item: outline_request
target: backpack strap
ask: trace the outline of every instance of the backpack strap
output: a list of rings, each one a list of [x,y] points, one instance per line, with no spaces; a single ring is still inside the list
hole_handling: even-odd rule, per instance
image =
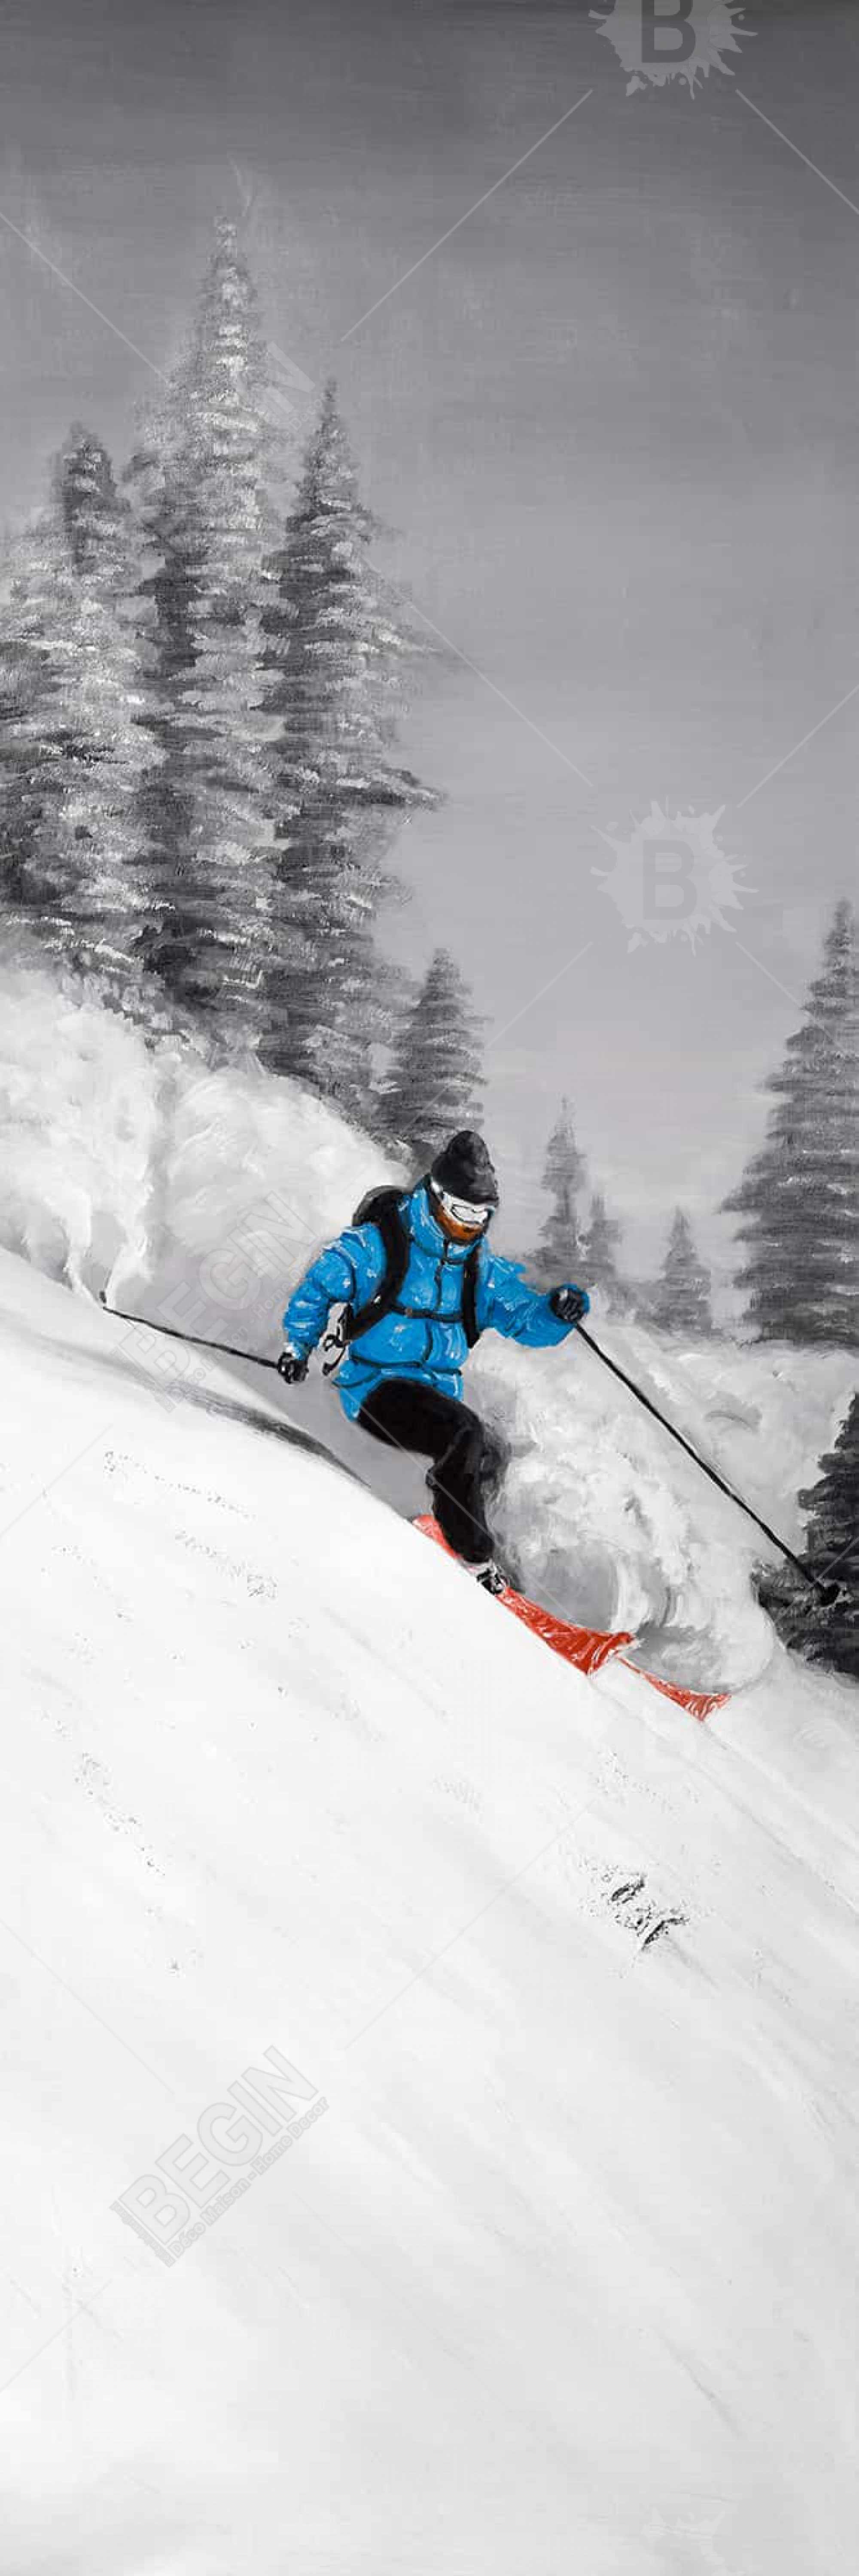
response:
[[[461,1315],[469,1349],[473,1348],[480,1336],[480,1328],[477,1321],[476,1306],[476,1297],[479,1274],[481,1243],[477,1242],[470,1251],[464,1264]]]
[[[369,1191],[354,1213],[353,1224],[374,1224],[381,1237],[385,1259],[383,1276],[376,1290],[360,1309],[345,1308],[340,1337],[344,1349],[365,1334],[397,1307],[408,1267],[411,1240],[400,1207],[400,1191],[386,1187]],[[476,1298],[482,1239],[468,1252],[462,1275],[461,1317],[469,1350],[474,1347],[480,1334],[476,1311]]]
[[[354,1224],[374,1224],[381,1237],[385,1262],[382,1279],[371,1297],[357,1310],[347,1307],[343,1316],[342,1337],[345,1347],[362,1336],[387,1315],[396,1304],[406,1275],[409,1257],[409,1237],[399,1204],[401,1193],[393,1188],[382,1188],[368,1193],[355,1212]]]

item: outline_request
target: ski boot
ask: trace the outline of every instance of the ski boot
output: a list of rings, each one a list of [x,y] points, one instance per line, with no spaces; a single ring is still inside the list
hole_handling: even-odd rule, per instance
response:
[[[463,1560],[464,1569],[480,1587],[494,1597],[501,1597],[509,1588],[506,1576],[495,1560],[491,1558],[476,1566]]]

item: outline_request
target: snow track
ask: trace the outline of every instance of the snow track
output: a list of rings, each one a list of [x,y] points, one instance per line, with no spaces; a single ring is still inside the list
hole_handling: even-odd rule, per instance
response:
[[[855,2538],[854,2067],[850,2055],[856,1948],[856,1694],[773,1656],[761,1681],[700,1728],[616,1666],[589,1683],[559,1664],[365,1491],[279,1423],[215,1368],[170,1406],[140,1337],[3,1255],[0,1324],[4,1385],[0,1511],[5,1680],[0,1997],[7,2091],[2,2398],[10,2476],[2,2523],[9,2576],[303,2575],[606,2576],[847,2576]],[[199,2120],[271,2047],[300,2071],[313,2116],[303,2134],[170,2266],[123,2223],[111,2205]]]

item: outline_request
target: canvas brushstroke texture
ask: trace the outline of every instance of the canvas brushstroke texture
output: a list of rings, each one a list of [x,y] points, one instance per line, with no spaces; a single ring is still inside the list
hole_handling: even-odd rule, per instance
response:
[[[11,2573],[378,2568],[604,2576],[845,2576],[853,2561],[856,1682],[859,1677],[855,445],[856,43],[847,0],[312,0],[155,0],[144,15],[100,0],[13,0],[6,22],[0,266],[6,377],[0,638],[0,1569],[5,1645],[1,2040],[7,2119],[0,2400],[7,2416],[0,2565]]]

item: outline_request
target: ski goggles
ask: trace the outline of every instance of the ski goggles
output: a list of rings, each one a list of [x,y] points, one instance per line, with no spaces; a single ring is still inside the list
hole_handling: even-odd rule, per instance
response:
[[[433,1182],[433,1192],[441,1207],[452,1222],[475,1233],[485,1230],[495,1212],[494,1206],[486,1203],[475,1203],[452,1195]]]

